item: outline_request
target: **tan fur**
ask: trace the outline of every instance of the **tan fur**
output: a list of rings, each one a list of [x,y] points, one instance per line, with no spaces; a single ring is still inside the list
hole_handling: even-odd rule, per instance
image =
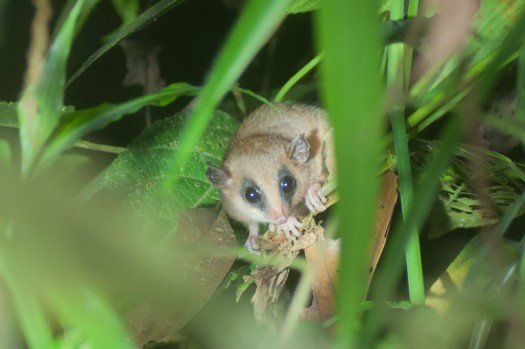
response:
[[[231,173],[231,185],[221,188],[223,206],[234,219],[247,224],[260,223],[274,223],[278,216],[296,216],[303,213],[305,197],[308,189],[315,183],[324,184],[329,176],[334,176],[333,147],[332,134],[324,112],[318,108],[310,106],[277,104],[273,106],[262,105],[245,119],[232,139],[222,166]],[[267,209],[262,212],[244,199],[241,189],[243,178],[251,178],[264,192],[268,201]],[[280,195],[277,173],[284,164],[288,168],[296,180],[297,187],[290,206],[283,201]],[[310,156],[306,162],[302,163],[292,160],[286,152],[288,145],[303,133],[310,146]]]

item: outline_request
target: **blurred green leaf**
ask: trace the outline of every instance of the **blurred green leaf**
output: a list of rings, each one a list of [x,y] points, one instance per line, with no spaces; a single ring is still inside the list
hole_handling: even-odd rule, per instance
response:
[[[223,46],[194,107],[193,112],[184,129],[181,138],[181,143],[177,155],[173,158],[169,167],[168,174],[173,177],[178,177],[180,168],[188,161],[194,146],[203,133],[216,107],[220,100],[232,86],[255,55],[285,16],[285,9],[289,0],[250,0],[246,4],[235,26]],[[171,192],[173,182],[166,181],[163,186],[162,191],[166,193]]]
[[[83,343],[91,343],[93,348],[126,348],[131,346],[130,337],[122,327],[129,325],[121,317],[147,298],[150,306],[159,311],[153,313],[154,320],[167,313],[183,324],[204,304],[213,293],[233,262],[236,242],[225,215],[218,215],[216,210],[202,209],[183,213],[187,223],[178,225],[180,232],[175,239],[159,241],[158,236],[141,234],[146,221],[116,220],[108,216],[118,209],[111,200],[95,207],[81,204],[70,196],[63,179],[55,183],[55,176],[36,176],[31,183],[21,184],[0,172],[0,189],[3,198],[0,202],[0,253],[0,272],[7,285],[2,295],[13,305],[31,348],[44,349],[57,348],[51,344],[54,340],[51,328],[56,322],[81,332],[78,336]],[[5,222],[8,218],[12,223],[7,231]],[[54,309],[48,315],[43,309]]]
[[[112,34],[110,38],[96,51],[89,57],[75,73],[71,76],[67,82],[67,87],[75,80],[90,66],[109,50],[119,43],[119,42],[145,27],[156,20],[159,17],[168,11],[181,4],[185,0],[160,0],[143,12],[134,20],[122,26]]]
[[[144,96],[119,104],[104,104],[90,109],[68,112],[62,117],[61,122],[44,152],[41,160],[44,165],[47,165],[61,153],[66,149],[70,147],[83,136],[90,132],[103,128],[112,122],[117,121],[125,115],[133,114],[145,106],[152,105],[163,106],[170,103],[180,96],[193,96],[197,94],[199,88],[183,83],[178,83],[166,87],[156,93]]]
[[[503,1],[499,0],[483,0],[475,17],[473,23],[475,30],[475,34],[468,46],[468,50],[473,56],[472,63],[475,64],[487,56],[502,43],[504,37],[508,34],[515,23],[518,16],[525,8],[525,0],[519,0]]]
[[[410,98],[415,110],[408,118],[407,122],[410,127],[417,127],[418,132],[437,120],[454,108],[461,99],[471,91],[473,81],[483,77],[483,89],[489,89],[493,87],[493,83],[498,70],[504,65],[508,64],[515,56],[519,44],[518,40],[525,29],[525,22],[522,17],[525,1],[521,0],[504,1],[490,0],[482,0],[474,21],[474,32],[469,38],[463,49],[446,61],[443,67],[435,67],[426,73],[410,90]]]
[[[189,298],[175,307],[167,308],[158,306],[158,301],[153,297],[146,296],[129,314],[129,326],[136,341],[141,346],[153,340],[159,342],[167,341],[177,336],[179,331],[207,302],[213,296],[234,262],[237,243],[225,212],[214,209],[200,208],[184,210],[180,212],[177,228],[178,232],[174,250],[183,250],[187,249],[191,252],[179,259],[179,263],[174,266],[182,277],[176,280],[192,294]]]
[[[67,61],[75,34],[78,30],[77,21],[88,13],[99,0],[79,0],[72,6],[68,15],[59,30],[57,35],[48,50],[45,59],[43,71],[33,68],[41,63],[38,51],[33,51],[34,66],[29,65],[26,83],[21,100],[17,106],[22,154],[22,171],[26,176],[33,165],[43,146],[59,122],[63,105]],[[35,37],[32,45],[46,45],[44,37]]]
[[[12,153],[10,144],[7,140],[0,139],[0,167],[11,168],[12,166]]]
[[[113,306],[105,300],[101,293],[93,291],[87,287],[79,287],[77,292],[68,294],[58,293],[51,295],[52,302],[56,309],[60,312],[62,325],[66,328],[74,328],[77,342],[78,347],[99,348],[137,349],[137,347],[134,342],[129,339],[129,335],[124,323]]]
[[[336,154],[339,197],[336,222],[341,235],[340,277],[337,285],[339,325],[345,331],[338,331],[337,348],[358,347],[358,330],[355,325],[360,317],[360,305],[365,295],[369,252],[379,188],[381,141],[384,126],[383,91],[380,74],[382,45],[381,24],[377,14],[378,3],[371,1],[325,1],[317,14],[317,41],[319,51],[324,52],[324,58],[321,63],[322,83],[322,96],[333,126]]]

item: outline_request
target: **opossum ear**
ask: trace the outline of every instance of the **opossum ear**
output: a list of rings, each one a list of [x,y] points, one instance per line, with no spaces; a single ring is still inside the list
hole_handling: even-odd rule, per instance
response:
[[[208,162],[208,168],[206,172],[206,175],[209,179],[213,185],[219,188],[225,188],[231,185],[233,180],[232,180],[230,171],[226,168],[222,166],[218,167]]]
[[[292,141],[288,146],[286,150],[288,156],[291,159],[298,162],[303,163],[307,161],[310,155],[310,146],[304,134],[301,134]]]

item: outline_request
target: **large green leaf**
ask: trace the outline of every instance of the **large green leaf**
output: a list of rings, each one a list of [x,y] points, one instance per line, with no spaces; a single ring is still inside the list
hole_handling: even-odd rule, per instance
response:
[[[199,140],[190,154],[191,160],[181,168],[178,177],[170,178],[168,171],[170,160],[178,150],[182,130],[187,120],[189,112],[181,113],[156,123],[146,130],[132,142],[126,151],[120,154],[107,171],[101,185],[104,190],[123,195],[124,199],[123,207],[125,216],[131,216],[138,221],[146,222],[153,216],[160,219],[168,225],[169,234],[176,224],[177,218],[177,209],[215,205],[218,200],[218,192],[209,181],[205,175],[208,162],[220,163],[230,138],[239,122],[222,112],[216,111],[203,136]],[[156,188],[165,181],[172,182],[172,191],[159,202],[159,192]]]

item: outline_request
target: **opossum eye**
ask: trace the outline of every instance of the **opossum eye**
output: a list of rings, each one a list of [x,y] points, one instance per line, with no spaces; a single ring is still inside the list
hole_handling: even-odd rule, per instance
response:
[[[254,204],[258,203],[261,199],[261,194],[260,196],[259,190],[253,187],[247,187],[245,191],[245,199],[250,203]]]
[[[280,187],[283,193],[286,194],[290,194],[294,193],[296,188],[296,184],[295,180],[292,176],[288,175],[286,175],[281,179],[280,183]]]

